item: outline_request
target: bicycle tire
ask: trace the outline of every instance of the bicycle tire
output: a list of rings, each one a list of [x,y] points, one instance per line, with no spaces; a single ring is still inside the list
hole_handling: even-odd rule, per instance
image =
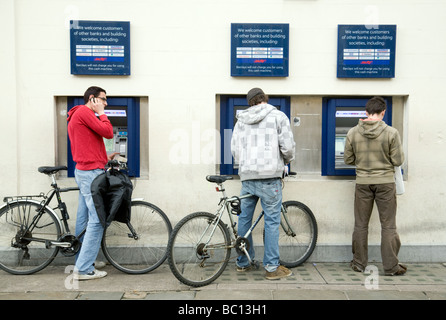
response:
[[[318,230],[316,219],[312,211],[303,203],[296,201],[287,201],[282,203],[286,210],[287,219],[285,220],[282,212],[282,218],[279,236],[280,263],[286,267],[290,268],[299,266],[303,263],[310,257],[314,250],[317,242]],[[292,231],[290,232],[286,232],[288,222]]]
[[[184,218],[177,224],[172,232],[168,247],[168,260],[170,268],[175,277],[181,282],[192,287],[201,287],[209,284],[218,278],[225,269],[229,261],[231,250],[231,240],[228,228],[221,220],[215,226],[216,216],[210,213],[204,212],[197,212],[189,215]],[[215,227],[215,231],[209,240],[210,230]],[[207,245],[203,244],[206,240]]]
[[[59,247],[53,246],[49,246],[50,241],[57,241],[61,235],[61,229],[58,217],[53,212],[46,208],[34,228],[25,234],[23,233],[43,206],[39,202],[30,200],[17,200],[4,205],[0,210],[0,268],[12,274],[21,275],[26,275],[35,273],[43,269],[51,263],[59,251]],[[31,238],[38,239],[42,241],[35,241]]]
[[[147,273],[156,269],[167,259],[167,245],[172,229],[171,222],[165,213],[158,207],[146,201],[134,200],[131,204],[131,219],[130,224],[136,232],[137,238],[131,237],[132,233],[127,224],[114,221],[107,228],[104,233],[101,246],[106,259],[117,269],[129,274],[140,274]]]

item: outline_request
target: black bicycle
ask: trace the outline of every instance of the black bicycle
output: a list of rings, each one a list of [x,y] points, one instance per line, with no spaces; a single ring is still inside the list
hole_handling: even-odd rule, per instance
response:
[[[52,189],[46,194],[8,197],[3,198],[5,203],[0,209],[0,268],[10,273],[22,275],[35,273],[43,269],[53,261],[59,252],[64,256],[73,256],[81,249],[81,239],[85,232],[84,229],[78,236],[72,235],[68,224],[69,216],[66,204],[61,200],[61,194],[66,192],[79,191],[77,187],[60,188],[56,181],[56,174],[61,170],[67,170],[66,166],[45,167],[39,167],[38,171],[51,177],[52,181],[51,185]],[[160,208],[142,199],[132,199],[131,206],[131,222],[125,223],[114,221],[104,231],[101,247],[105,257],[116,268],[126,273],[133,274],[140,274],[149,272],[160,266],[167,257],[167,246],[172,228],[169,218]],[[55,197],[57,204],[54,208],[50,204]]]

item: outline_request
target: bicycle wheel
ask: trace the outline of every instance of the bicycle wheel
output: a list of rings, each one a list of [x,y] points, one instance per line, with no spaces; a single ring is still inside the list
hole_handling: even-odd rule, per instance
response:
[[[57,241],[61,235],[61,230],[58,218],[52,212],[45,208],[41,214],[38,213],[42,207],[38,201],[18,200],[7,204],[0,209],[0,268],[10,273],[21,275],[31,274],[40,271],[53,261],[58,252],[59,248],[55,246],[48,246],[50,241]]]
[[[283,203],[286,212],[282,212],[279,240],[280,259],[280,263],[287,267],[295,267],[306,261],[312,253],[316,245],[318,232],[316,220],[311,210],[305,205],[297,201],[288,201]]]
[[[131,208],[131,217],[130,226],[124,223],[113,221],[105,231],[102,243],[102,249],[105,256],[112,265],[123,272],[131,274],[143,274],[154,270],[162,264],[167,259],[167,246],[172,228],[170,221],[165,213],[158,207],[150,203],[143,201],[132,201]],[[131,227],[134,231],[132,233]]]
[[[170,268],[175,277],[183,283],[190,286],[197,287],[203,286],[209,284],[221,275],[229,261],[231,249],[230,245],[231,243],[229,231],[226,225],[221,221],[217,221],[216,216],[212,214],[204,212],[197,212],[189,215],[182,219],[175,227],[172,233],[168,248],[168,259]]]

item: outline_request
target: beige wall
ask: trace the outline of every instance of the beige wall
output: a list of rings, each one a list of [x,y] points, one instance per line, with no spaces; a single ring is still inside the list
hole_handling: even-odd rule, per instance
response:
[[[320,123],[320,100],[325,96],[353,96],[384,95],[396,97],[399,115],[394,120],[403,137],[406,153],[406,193],[399,197],[398,226],[403,245],[419,248],[433,248],[426,259],[443,259],[440,250],[446,247],[445,132],[443,121],[446,44],[443,38],[446,30],[446,2],[411,0],[376,1],[320,0],[305,1],[275,0],[218,1],[206,0],[185,1],[163,0],[104,1],[2,0],[0,4],[0,25],[3,32],[0,47],[0,86],[3,100],[0,109],[0,126],[3,132],[0,195],[40,192],[49,188],[49,179],[36,171],[40,165],[63,164],[63,140],[66,135],[61,131],[61,104],[67,96],[81,95],[89,85],[98,85],[106,89],[109,96],[129,96],[142,97],[141,150],[142,176],[138,179],[135,194],[155,203],[165,211],[174,223],[188,213],[199,210],[212,211],[219,198],[213,187],[205,179],[206,174],[216,174],[216,164],[194,158],[195,152],[207,152],[213,143],[218,154],[218,139],[211,134],[218,128],[219,94],[245,94],[251,87],[260,86],[269,94],[291,96],[293,116],[300,116],[311,129],[311,137],[299,128],[295,129],[298,152],[299,167],[309,174],[302,174],[286,183],[285,198],[301,200],[313,209],[319,224],[319,246],[350,246],[353,223],[352,203],[354,180],[320,177],[320,168],[306,161],[319,158],[318,138],[321,134],[313,125]],[[90,20],[131,21],[131,77],[70,76],[69,19]],[[336,79],[337,24],[364,24],[365,23],[397,24],[396,75],[395,79]],[[290,23],[290,76],[286,78],[234,78],[230,76],[230,23]],[[183,164],[173,163],[170,158],[172,150],[180,142],[178,132],[189,144],[189,162]],[[380,234],[379,222],[376,216],[371,221],[370,244],[379,244]],[[241,183],[234,181],[226,185],[230,193],[238,194]],[[77,200],[74,195],[67,200],[73,218]],[[75,180],[61,177],[61,185],[75,185]],[[313,149],[305,155],[300,149]]]

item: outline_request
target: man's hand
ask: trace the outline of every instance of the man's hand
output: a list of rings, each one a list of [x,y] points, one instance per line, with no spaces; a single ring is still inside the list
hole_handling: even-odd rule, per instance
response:
[[[114,153],[107,155],[107,157],[108,161],[113,160],[113,159],[115,156],[121,154],[118,152],[114,152]]]
[[[91,98],[90,100],[92,108],[93,111],[95,112],[100,116],[106,113],[104,111],[105,107],[105,106],[102,100],[103,99],[95,98]]]

